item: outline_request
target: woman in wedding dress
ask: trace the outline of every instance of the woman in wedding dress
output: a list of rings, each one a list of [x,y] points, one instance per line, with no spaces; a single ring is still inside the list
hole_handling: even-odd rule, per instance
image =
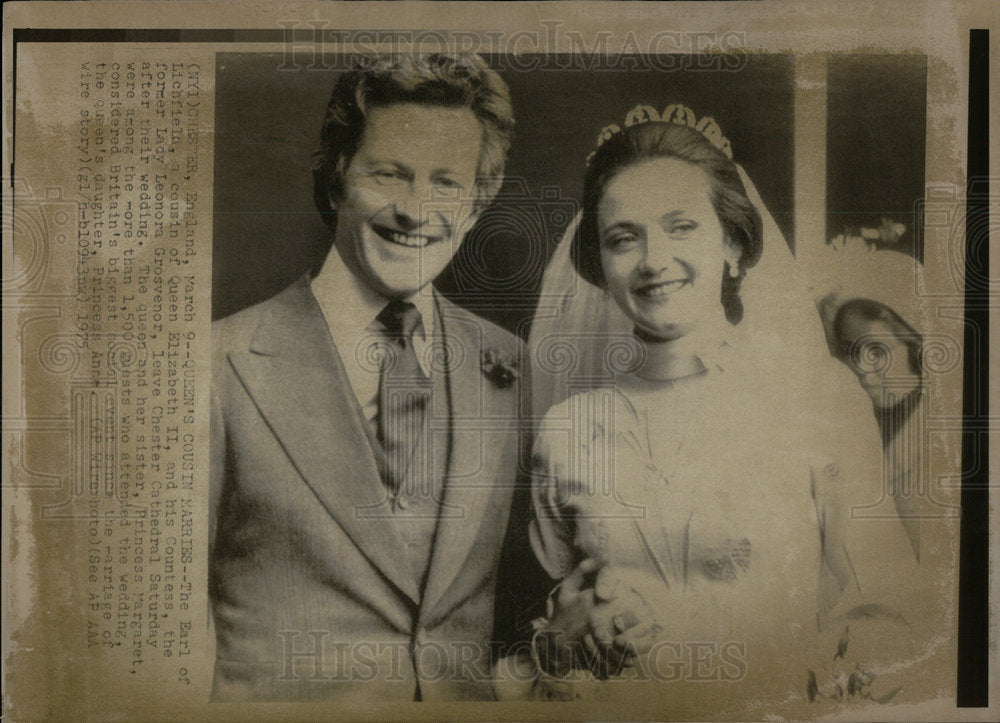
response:
[[[684,106],[671,106],[662,114],[640,105],[621,126],[606,127],[586,172],[582,213],[546,273],[542,297],[560,303],[559,318],[537,320],[532,332],[533,383],[554,401],[541,424],[534,451],[532,546],[541,565],[558,584],[549,597],[547,616],[536,621],[530,662],[538,676],[534,696],[629,699],[657,680],[676,714],[747,713],[747,706],[794,700],[887,698],[896,692],[882,683],[913,630],[904,610],[916,564],[898,519],[852,519],[852,501],[869,489],[880,459],[878,430],[853,377],[828,354],[808,293],[800,288],[787,247],[713,120],[699,120]]]
[[[832,277],[824,286],[831,290],[819,300],[818,305],[832,354],[850,369],[871,401],[883,445],[883,483],[869,494],[869,509],[886,509],[889,499],[902,520],[916,555],[920,556],[920,519],[933,513],[933,491],[930,484],[923,438],[926,423],[928,386],[924,377],[924,330],[928,327],[927,310],[918,291],[923,273],[922,265],[907,255],[893,250],[866,251],[855,244],[853,253],[843,249],[834,255],[836,263],[826,263],[826,276]]]

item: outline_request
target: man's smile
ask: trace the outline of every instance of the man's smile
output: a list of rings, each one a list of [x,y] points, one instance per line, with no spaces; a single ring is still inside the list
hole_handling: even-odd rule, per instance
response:
[[[434,236],[425,234],[413,233],[409,233],[394,229],[375,223],[370,224],[372,229],[380,238],[394,244],[412,248],[421,248],[440,240],[441,236]]]

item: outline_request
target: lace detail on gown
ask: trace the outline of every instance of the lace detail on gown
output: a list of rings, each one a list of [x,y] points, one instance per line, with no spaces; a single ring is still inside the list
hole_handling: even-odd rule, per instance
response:
[[[728,553],[716,558],[705,560],[703,566],[706,573],[711,579],[726,581],[735,580],[745,574],[749,568],[751,556],[751,544],[748,538],[744,538],[732,546]]]

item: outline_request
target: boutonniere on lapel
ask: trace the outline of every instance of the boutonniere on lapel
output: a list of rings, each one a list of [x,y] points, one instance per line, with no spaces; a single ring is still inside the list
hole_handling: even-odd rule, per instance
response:
[[[501,389],[511,386],[520,375],[517,360],[510,354],[495,348],[483,350],[481,362],[481,368],[485,376],[497,387]]]

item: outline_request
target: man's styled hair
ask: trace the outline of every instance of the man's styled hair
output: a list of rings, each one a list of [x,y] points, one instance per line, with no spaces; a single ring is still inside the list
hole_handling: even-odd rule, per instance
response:
[[[475,53],[417,55],[402,53],[357,59],[352,68],[336,81],[326,113],[319,150],[314,154],[314,202],[330,229],[336,226],[336,213],[330,202],[341,197],[344,189],[343,176],[362,138],[369,109],[403,103],[459,108],[466,107],[473,111],[482,129],[482,139],[477,174],[475,209],[480,211],[491,202],[501,185],[514,122],[508,87],[502,78]]]

